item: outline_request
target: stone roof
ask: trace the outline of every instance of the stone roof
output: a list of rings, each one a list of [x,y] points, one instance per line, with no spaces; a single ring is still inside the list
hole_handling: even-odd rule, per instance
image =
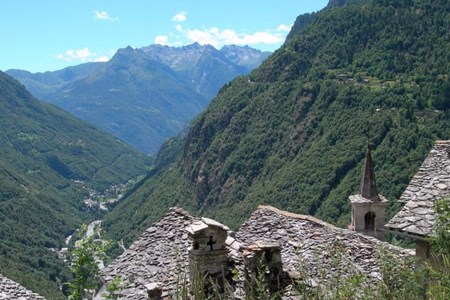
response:
[[[298,267],[300,263],[306,264],[306,271],[319,282],[319,270],[327,270],[327,277],[331,278],[334,273],[351,270],[358,270],[373,280],[378,280],[380,275],[377,263],[376,249],[381,245],[393,247],[388,244],[352,231],[337,228],[313,217],[294,214],[281,211],[269,206],[260,206],[234,235],[230,233],[226,241],[229,257],[234,261],[242,279],[242,265],[245,246],[249,244],[280,245],[284,271],[292,277],[296,276]],[[188,237],[188,230],[192,230],[192,224],[198,224],[200,220],[177,208],[172,208],[167,215],[147,229],[140,238],[136,241],[120,256],[102,271],[104,280],[109,283],[116,275],[129,284],[123,293],[123,299],[132,300],[141,300],[148,299],[148,287],[156,284],[162,287],[163,296],[168,296],[189,277],[186,273],[188,269],[188,249],[191,243]],[[340,247],[344,256],[339,266],[334,265],[330,256],[330,249]]]
[[[366,155],[364,165],[362,178],[360,186],[360,190],[359,195],[366,199],[369,199],[375,201],[380,201],[379,196],[377,190],[375,177],[372,157],[371,154],[370,144],[367,145]]]
[[[302,271],[307,272],[312,281],[319,282],[333,278],[337,273],[347,274],[353,270],[357,270],[366,275],[370,281],[376,281],[380,279],[377,250],[382,246],[399,250],[391,245],[369,236],[363,235],[354,231],[336,227],[313,217],[295,214],[279,210],[269,206],[260,206],[242,226],[236,234],[236,239],[241,241],[252,242],[260,241],[277,243],[281,246],[281,250],[284,270],[294,277],[303,263]],[[339,265],[335,265],[332,256],[337,250],[343,256],[339,258]],[[400,250],[403,255],[411,255],[407,250]],[[320,278],[325,274],[319,274],[326,269],[326,278]]]
[[[186,228],[195,222],[200,220],[190,215],[186,212],[178,208],[171,208],[168,213],[146,230],[129,248],[102,271],[104,280],[108,283],[117,276],[120,276],[122,280],[128,283],[128,287],[123,291],[124,299],[133,300],[148,300],[146,285],[153,283],[161,283],[165,294],[169,293],[171,288],[175,287],[177,283],[181,283],[185,278],[180,278],[186,269],[188,260],[187,250],[190,245]]]
[[[450,195],[450,141],[437,141],[417,173],[412,179],[408,186],[401,196],[399,202],[407,203],[385,226],[390,230],[397,231],[413,237],[424,238],[432,235],[435,221],[434,205],[436,201]]]
[[[28,290],[19,284],[11,280],[0,274],[0,300],[13,300],[11,299],[20,300],[45,300],[45,298]]]

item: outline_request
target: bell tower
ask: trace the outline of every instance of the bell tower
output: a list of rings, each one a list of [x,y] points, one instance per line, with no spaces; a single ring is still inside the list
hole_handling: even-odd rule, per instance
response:
[[[384,196],[378,194],[377,189],[370,146],[368,143],[359,193],[356,195],[349,196],[352,208],[351,218],[352,222],[349,226],[350,229],[376,238],[380,240],[384,240],[385,208],[388,201]]]

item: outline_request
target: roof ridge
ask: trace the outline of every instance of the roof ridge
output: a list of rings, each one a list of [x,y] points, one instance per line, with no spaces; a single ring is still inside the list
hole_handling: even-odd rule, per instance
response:
[[[175,207],[170,207],[168,211],[170,212],[174,212],[182,215],[186,215],[191,217],[195,217],[187,211],[180,207],[174,206]]]
[[[325,227],[330,227],[334,229],[337,229],[344,230],[331,224],[317,218],[310,215],[306,215],[293,213],[292,212],[284,211],[269,205],[259,205],[257,209],[264,209],[269,210],[278,214],[284,216],[297,219],[310,221],[318,224]]]
[[[434,142],[436,143],[434,144],[450,144],[450,140],[438,140]]]
[[[159,227],[161,223],[165,224],[164,223],[169,220],[173,220],[173,218],[181,218],[186,217],[190,219],[199,219],[199,218],[191,214],[187,211],[179,207],[170,207],[158,220],[152,223],[149,227]]]

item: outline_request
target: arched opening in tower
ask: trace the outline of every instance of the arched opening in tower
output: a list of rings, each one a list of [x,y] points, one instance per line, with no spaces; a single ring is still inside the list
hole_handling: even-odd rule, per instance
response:
[[[365,221],[365,230],[374,230],[375,226],[375,218],[376,216],[374,212],[370,211],[366,213],[364,217]]]

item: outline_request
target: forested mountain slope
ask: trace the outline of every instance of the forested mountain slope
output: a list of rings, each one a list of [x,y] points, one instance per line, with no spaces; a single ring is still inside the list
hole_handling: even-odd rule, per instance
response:
[[[399,206],[396,200],[420,165],[436,139],[450,139],[450,30],[450,5],[449,1],[387,0],[366,1],[352,1],[352,5],[339,7],[330,6],[312,17],[296,19],[305,23],[296,25],[284,45],[247,77],[239,78],[224,86],[205,112],[194,121],[186,139],[177,152],[170,146],[173,162],[155,171],[108,216],[105,223],[112,237],[123,238],[128,242],[172,205],[181,205],[195,212],[204,214],[236,227],[262,202],[293,212],[314,215],[343,227],[350,222],[350,210],[347,197],[357,192],[366,145],[369,138],[372,146],[379,191],[390,200],[388,218]]]
[[[87,222],[91,216],[83,209],[83,198],[88,195],[87,188],[101,192],[114,184],[125,183],[130,179],[146,172],[148,158],[112,136],[72,117],[67,113],[53,106],[34,99],[19,82],[0,72],[0,246],[0,273],[20,283],[26,287],[51,299],[63,299],[59,284],[68,277],[67,267],[50,248],[63,248],[64,238],[72,232],[83,222]]]

